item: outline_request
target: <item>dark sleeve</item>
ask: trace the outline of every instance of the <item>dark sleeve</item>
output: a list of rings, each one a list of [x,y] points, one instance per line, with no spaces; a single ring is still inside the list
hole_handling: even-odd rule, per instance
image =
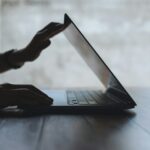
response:
[[[11,55],[12,54],[14,50],[13,49],[8,51],[4,53],[1,53],[0,56],[0,73],[7,71],[11,69],[16,69],[20,68],[23,64],[19,65],[14,65],[11,63],[10,63],[8,58],[10,54]]]
[[[5,59],[5,52],[4,54],[0,54],[0,73],[4,72],[12,68],[7,64],[7,63]]]

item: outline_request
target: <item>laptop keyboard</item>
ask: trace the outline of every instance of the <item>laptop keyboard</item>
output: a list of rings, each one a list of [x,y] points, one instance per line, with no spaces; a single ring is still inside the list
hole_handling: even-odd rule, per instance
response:
[[[102,105],[107,103],[108,104],[113,102],[108,99],[105,99],[105,100],[101,98],[102,96],[102,92],[100,91],[73,91],[69,90],[68,92],[67,90],[67,94],[68,104],[73,105],[98,105],[96,104]]]

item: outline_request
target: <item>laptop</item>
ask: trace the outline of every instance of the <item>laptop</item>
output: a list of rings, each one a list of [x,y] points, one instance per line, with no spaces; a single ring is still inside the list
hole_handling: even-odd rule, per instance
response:
[[[46,94],[54,99],[54,101],[52,105],[47,107],[37,108],[26,108],[27,111],[36,112],[36,113],[40,112],[63,113],[78,113],[101,112],[114,112],[122,110],[134,108],[136,104],[132,98],[122,85],[115,76],[110,69],[94,49],[81,32],[75,24],[67,14],[65,14],[64,17],[64,28],[63,32],[66,37],[68,40],[73,46],[89,67],[94,73],[102,84],[104,85],[105,89],[106,90],[83,89],[79,89],[73,90],[75,89],[59,90],[43,90]]]

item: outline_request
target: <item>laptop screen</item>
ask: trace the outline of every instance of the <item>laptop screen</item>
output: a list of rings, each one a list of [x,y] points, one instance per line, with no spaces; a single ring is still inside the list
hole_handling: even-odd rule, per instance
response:
[[[110,86],[114,86],[119,88],[122,89],[122,87],[115,77],[114,76],[110,70],[106,65],[104,62],[94,49],[89,43],[83,35],[72,21],[66,14],[65,17],[65,23],[67,27],[66,28],[64,31],[64,33],[66,37],[75,48],[80,55],[95,74],[105,87],[107,88]]]

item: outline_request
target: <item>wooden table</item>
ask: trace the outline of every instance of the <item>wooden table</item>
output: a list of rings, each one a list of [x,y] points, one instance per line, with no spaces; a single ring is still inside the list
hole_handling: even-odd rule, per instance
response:
[[[0,117],[0,150],[150,150],[150,88],[132,88],[132,95],[138,104],[136,108],[126,113],[111,115],[102,114],[92,115],[45,115],[33,117],[26,117],[22,118],[18,117]]]

